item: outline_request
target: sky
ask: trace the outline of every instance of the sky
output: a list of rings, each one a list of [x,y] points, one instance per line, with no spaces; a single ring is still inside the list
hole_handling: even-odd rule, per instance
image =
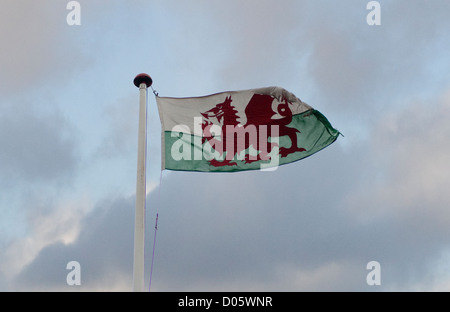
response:
[[[149,89],[145,282],[149,286],[156,210],[159,215],[151,291],[450,291],[450,145],[450,63],[449,0],[380,0],[380,25],[368,25],[368,0],[247,0],[243,1],[169,0],[80,0],[80,25],[68,25],[67,18],[72,11],[64,0],[1,0],[0,23],[0,291],[132,291],[139,91],[133,84],[134,77],[143,71],[153,78],[153,87],[161,96],[180,97],[200,96],[224,91],[276,86],[283,87],[319,111],[343,134],[336,142],[313,156],[270,172],[257,171],[226,174],[161,171],[161,128],[155,98]],[[67,285],[68,263],[77,260],[81,269],[81,286]],[[368,285],[368,262],[380,263],[380,285]]]

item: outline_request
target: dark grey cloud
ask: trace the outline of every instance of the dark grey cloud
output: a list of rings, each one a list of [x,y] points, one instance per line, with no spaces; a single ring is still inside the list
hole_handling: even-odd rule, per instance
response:
[[[312,157],[297,163],[280,167],[276,172],[252,172],[226,175],[171,172],[165,173],[161,187],[150,194],[147,201],[146,285],[148,285],[155,213],[159,209],[159,220],[152,290],[219,290],[320,291],[333,290],[342,291],[407,290],[417,283],[434,283],[432,271],[434,262],[446,245],[445,235],[447,226],[431,232],[417,231],[417,224],[406,216],[379,217],[370,209],[377,209],[378,204],[388,205],[384,209],[398,212],[395,199],[380,200],[377,193],[367,189],[367,196],[358,201],[348,201],[349,191],[356,189],[358,184],[379,169],[377,164],[367,164],[369,150],[365,144],[345,153],[336,143]],[[35,259],[20,275],[16,282],[19,289],[33,288],[74,290],[107,290],[115,283],[105,281],[119,275],[122,279],[122,291],[131,289],[134,213],[134,198],[119,199],[98,204],[82,221],[78,239],[70,245],[53,244],[43,249]],[[68,288],[65,284],[65,265],[72,260],[79,261],[82,266],[83,285],[78,289]],[[366,285],[367,263],[374,260],[382,264],[382,287],[372,288]],[[434,222],[428,222],[422,227],[432,229]],[[376,216],[365,219],[362,215],[371,213]]]
[[[49,290],[66,291],[91,291],[114,290],[118,282],[120,289],[126,291],[122,284],[122,278],[126,282],[128,277],[131,286],[132,276],[133,253],[134,213],[134,198],[127,198],[104,202],[95,207],[93,211],[83,217],[79,236],[74,242],[67,244],[60,242],[50,244],[42,249],[32,262],[25,267],[10,283],[10,290],[32,290],[45,291]],[[67,286],[66,279],[69,270],[65,268],[70,261],[79,261],[81,268],[81,288]]]
[[[415,1],[409,3],[380,1],[382,21],[381,26],[368,26],[365,19],[368,12],[366,8],[367,2],[355,1],[342,1],[337,5],[330,5],[328,1],[317,1],[309,7],[307,24],[303,32],[298,33],[297,54],[309,50],[308,67],[309,78],[315,82],[315,99],[328,110],[342,114],[352,113],[353,117],[358,116],[364,123],[372,125],[377,116],[397,105],[399,100],[412,94],[421,95],[431,89],[435,91],[432,85],[442,85],[442,76],[436,75],[430,69],[430,64],[439,63],[441,69],[450,66],[443,51],[442,42],[448,41],[448,33],[441,31],[448,27],[448,21],[441,15],[450,8],[447,1],[436,1],[425,9],[423,3]],[[424,85],[424,81],[431,82]]]
[[[448,125],[445,121],[449,114],[449,97],[447,92],[441,98],[419,101],[396,113],[386,115],[378,124],[378,130],[375,134],[369,162],[375,164],[374,179],[365,181],[358,192],[348,195],[358,202],[367,201],[368,205],[362,208],[360,217],[364,212],[369,217],[388,217],[394,220],[403,220],[412,227],[419,229],[420,235],[430,235],[440,242],[445,243],[446,232],[448,228],[449,216],[446,208],[450,200],[446,191],[450,176],[445,169],[446,165],[446,160],[450,152],[447,146],[445,135],[449,130]]]
[[[434,283],[433,264],[447,246],[445,223],[440,226],[431,218],[422,219],[421,230],[417,229],[418,223],[397,209],[396,197],[383,201],[369,188],[374,186],[369,182],[362,201],[348,203],[349,190],[358,189],[357,185],[382,168],[376,163],[367,163],[367,144],[345,154],[336,147],[318,154],[313,158],[280,169],[274,173],[251,173],[240,176],[214,176],[173,174],[179,177],[179,182],[163,182],[161,200],[165,204],[160,213],[160,225],[154,286],[167,290],[206,290],[210,287],[223,287],[227,290],[251,290],[247,287],[262,290],[350,290],[354,291],[389,290],[407,290],[416,283]],[[376,289],[368,287],[364,279],[368,272],[364,266],[371,260],[380,261],[383,269],[383,286]],[[319,281],[310,277],[310,273],[330,267],[335,268]],[[378,204],[393,213],[396,217],[377,217]],[[282,272],[288,276],[299,274],[295,282],[286,277],[285,283],[279,280]],[[417,210],[421,216],[420,208],[432,203],[422,202],[408,208]],[[375,216],[363,219],[364,214]],[[310,285],[301,282],[311,281]],[[185,186],[181,183],[186,178]]]
[[[154,286],[158,289],[158,281],[164,290],[206,290],[210,287],[223,287],[227,290],[252,290],[245,287],[252,287],[262,290],[312,290],[341,289],[358,290],[365,289],[365,266],[372,256],[379,228],[364,228],[345,212],[342,205],[341,185],[349,187],[357,180],[359,173],[353,170],[351,164],[359,159],[355,157],[345,158],[336,146],[316,157],[282,168],[272,173],[245,173],[238,176],[198,175],[187,176],[177,172],[169,177],[179,176],[178,181],[163,181],[161,200],[165,205],[160,208],[160,225]],[[301,274],[298,281],[279,281],[280,275],[292,276],[296,272],[310,272],[335,263],[339,272],[340,264],[352,264],[344,271],[354,271],[340,282],[334,280],[329,284],[334,275],[310,287],[302,282]],[[317,175],[317,166],[321,167],[320,176]],[[172,192],[177,192],[177,197],[172,196]],[[185,179],[186,187],[181,183]]]
[[[443,16],[450,6],[447,1],[437,1],[426,7],[418,0],[410,3],[381,1],[382,26],[370,26],[366,24],[367,2],[348,0],[336,4],[329,1],[283,1],[276,3],[272,1],[247,1],[243,3],[222,3],[198,1],[194,5],[171,0],[157,9],[167,17],[161,27],[169,30],[161,47],[173,51],[183,47],[183,59],[167,57],[168,63],[177,62],[177,66],[171,69],[178,72],[180,77],[193,77],[188,81],[182,81],[177,77],[167,84],[177,86],[176,90],[185,90],[180,96],[199,95],[224,89],[241,89],[271,85],[280,85],[290,90],[307,103],[337,118],[339,123],[346,126],[345,119],[351,115],[354,120],[351,125],[360,128],[370,128],[385,111],[399,106],[404,97],[429,95],[444,88],[449,76],[445,74],[450,65],[444,51],[449,34],[442,30],[448,28],[448,20]],[[198,79],[205,79],[207,83],[197,84]],[[187,34],[182,29],[190,29]],[[344,133],[356,130],[348,129]]]
[[[70,175],[76,168],[78,162],[77,143],[73,136],[74,130],[63,114],[56,109],[48,113],[39,112],[33,104],[25,100],[8,105],[2,105],[2,111],[0,115],[0,144],[1,148],[0,159],[1,170],[4,174],[0,178],[4,183],[17,181],[16,179],[26,182],[60,182],[63,178],[71,179]]]

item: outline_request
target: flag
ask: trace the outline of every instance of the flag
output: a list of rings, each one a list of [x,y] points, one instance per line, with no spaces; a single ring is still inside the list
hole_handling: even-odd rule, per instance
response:
[[[339,135],[339,131],[333,128],[325,116],[299,99],[293,94],[280,87],[263,88],[239,91],[224,92],[201,97],[184,98],[156,97],[162,128],[162,169],[185,171],[218,172],[232,172],[248,170],[273,170],[279,166],[305,158],[319,151],[334,142]]]

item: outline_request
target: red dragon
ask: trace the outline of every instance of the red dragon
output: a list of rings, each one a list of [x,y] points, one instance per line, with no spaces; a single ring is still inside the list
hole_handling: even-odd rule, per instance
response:
[[[215,107],[203,113],[204,120],[202,125],[203,133],[203,144],[207,141],[222,157],[226,151],[226,158],[222,161],[214,159],[210,160],[210,164],[216,167],[237,165],[232,160],[236,154],[240,154],[251,146],[260,153],[256,156],[245,155],[245,162],[248,163],[255,161],[271,159],[269,155],[277,144],[269,142],[268,138],[287,136],[291,139],[291,148],[281,147],[278,154],[283,158],[293,153],[306,151],[304,148],[299,148],[297,144],[297,135],[300,131],[294,128],[288,127],[292,120],[292,112],[289,106],[288,100],[284,97],[282,102],[278,104],[276,113],[272,108],[273,102],[275,98],[269,95],[261,94],[254,94],[245,109],[245,112],[247,120],[245,125],[240,126],[238,112],[232,104],[231,96],[226,97],[225,101],[216,105]],[[209,118],[216,118],[221,125],[221,132],[222,136],[220,142],[212,135],[210,129],[213,124]],[[231,139],[233,144],[234,150],[230,150],[230,144],[227,144]],[[256,133],[256,137],[251,137],[250,133]],[[238,139],[239,134],[246,137]],[[266,146],[262,146],[265,142]]]

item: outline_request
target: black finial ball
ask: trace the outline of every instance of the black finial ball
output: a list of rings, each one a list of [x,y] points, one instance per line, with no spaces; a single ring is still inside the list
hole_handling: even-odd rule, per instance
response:
[[[140,74],[139,74],[135,77],[134,82],[133,80],[135,86],[139,88],[142,83],[145,83],[147,87],[147,88],[151,86],[153,81],[152,81],[151,77],[148,74],[142,73]]]

